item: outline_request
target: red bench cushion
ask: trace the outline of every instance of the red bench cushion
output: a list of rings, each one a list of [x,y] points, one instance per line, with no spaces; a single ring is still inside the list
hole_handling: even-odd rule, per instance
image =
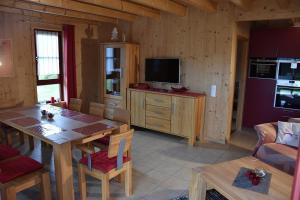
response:
[[[108,135],[95,141],[96,142],[101,144],[104,145],[108,146],[110,142],[110,136]]]
[[[103,150],[96,153],[92,154],[91,153],[92,164],[92,168],[99,170],[104,173],[106,173],[113,169],[117,168],[117,157],[109,158],[108,157],[108,150]],[[80,163],[87,165],[88,161],[87,157],[85,157],[80,160]],[[130,158],[128,157],[123,156],[123,163],[130,161]]]
[[[14,159],[10,160],[0,163],[0,182],[2,183],[6,183],[14,179],[28,174],[36,171],[43,168],[43,165],[40,163],[28,157],[22,156],[21,156]]]
[[[0,144],[0,161],[3,160],[14,157],[20,154],[21,153],[17,150],[9,146],[4,144]]]

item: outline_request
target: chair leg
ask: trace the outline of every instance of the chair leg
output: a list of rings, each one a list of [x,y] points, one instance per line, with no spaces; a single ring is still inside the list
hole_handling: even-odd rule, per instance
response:
[[[16,191],[14,186],[10,186],[8,187],[3,189],[2,192],[3,194],[1,196],[1,200],[16,200]]]
[[[13,143],[13,141],[12,134],[8,133],[6,135],[6,143],[11,146]]]
[[[132,194],[132,162],[129,162],[126,169],[125,174],[125,190],[126,196],[131,196]]]
[[[110,196],[109,181],[109,176],[105,174],[102,176],[102,200],[109,200]]]
[[[24,144],[24,133],[20,132],[19,131],[19,136],[20,144],[24,145],[22,144]]]
[[[34,138],[32,136],[28,136],[29,144],[30,150],[34,150]]]
[[[78,173],[79,183],[78,181],[79,186],[80,198],[82,200],[86,200],[86,193],[87,195],[86,186],[86,178],[85,174],[84,169],[81,165],[82,164],[78,164]]]
[[[44,200],[51,200],[51,192],[50,179],[49,172],[46,172],[41,175],[41,198]]]

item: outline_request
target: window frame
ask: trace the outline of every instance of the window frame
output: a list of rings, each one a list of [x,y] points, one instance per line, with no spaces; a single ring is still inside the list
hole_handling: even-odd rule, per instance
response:
[[[34,61],[35,59],[36,78],[36,86],[51,85],[55,84],[59,84],[60,86],[60,100],[63,101],[64,99],[64,78],[63,59],[63,52],[62,35],[62,31],[55,30],[51,30],[35,28],[34,31],[34,42],[35,52],[35,56]],[[40,80],[39,81],[38,72],[38,66],[37,47],[37,33],[38,31],[53,32],[58,33],[58,40],[59,46],[58,44],[59,50],[59,69],[60,73],[58,79]],[[37,96],[38,98],[38,93]]]

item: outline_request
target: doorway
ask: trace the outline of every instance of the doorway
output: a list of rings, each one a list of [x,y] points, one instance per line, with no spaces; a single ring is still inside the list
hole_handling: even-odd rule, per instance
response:
[[[249,39],[245,37],[238,36],[237,44],[236,65],[235,82],[234,87],[233,104],[232,109],[231,130],[230,143],[237,146],[250,150],[252,150],[258,140],[253,132],[253,129],[246,129],[242,127],[245,95],[248,64],[248,59]]]

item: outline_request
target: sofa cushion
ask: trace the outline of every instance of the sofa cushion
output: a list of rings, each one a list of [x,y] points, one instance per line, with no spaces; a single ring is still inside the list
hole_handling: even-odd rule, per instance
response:
[[[36,171],[43,168],[43,165],[36,161],[30,158],[24,156],[20,156],[15,159],[13,159],[6,161],[0,163],[0,182],[2,183],[6,183],[17,178],[28,174]]]
[[[274,143],[266,143],[268,144],[263,144],[258,150],[256,154],[256,157],[280,170],[284,171],[292,175],[294,174],[297,156],[297,150],[286,145]]]
[[[300,123],[296,123],[284,122],[279,121],[278,124],[278,132],[276,140],[276,143],[289,145],[290,146],[297,147],[299,146],[300,130]]]

